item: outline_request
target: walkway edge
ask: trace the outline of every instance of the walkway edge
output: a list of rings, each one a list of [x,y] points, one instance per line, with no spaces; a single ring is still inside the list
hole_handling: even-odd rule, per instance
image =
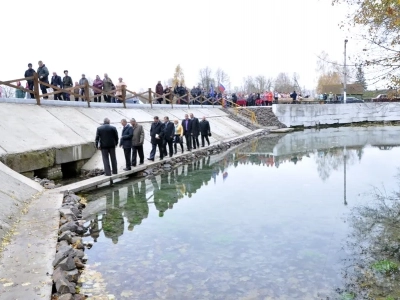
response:
[[[0,300],[23,299],[39,300],[47,299],[51,299],[52,291],[52,276],[53,269],[52,262],[56,253],[57,235],[60,217],[59,209],[62,203],[63,195],[52,191],[47,191],[32,200],[28,207],[28,211],[23,215],[15,228],[14,235],[9,245],[7,245],[0,259],[1,263],[0,268]]]

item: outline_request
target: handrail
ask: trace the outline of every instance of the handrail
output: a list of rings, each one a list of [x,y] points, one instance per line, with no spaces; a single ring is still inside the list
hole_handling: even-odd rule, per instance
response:
[[[224,101],[225,101],[232,104],[234,108],[236,115],[238,115],[239,111],[239,110],[243,110],[249,113],[251,117],[250,119],[251,119],[252,124],[258,124],[257,118],[255,112],[237,104],[232,101],[228,100],[229,99],[224,99]]]

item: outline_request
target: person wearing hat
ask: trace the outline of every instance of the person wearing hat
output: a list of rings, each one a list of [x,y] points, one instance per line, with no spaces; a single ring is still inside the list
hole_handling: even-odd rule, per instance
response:
[[[68,70],[64,70],[64,74],[65,76],[63,78],[63,88],[66,89],[71,88],[73,86],[73,82],[71,77],[68,74]],[[66,101],[70,101],[70,94],[68,93],[64,93],[64,100]]]
[[[85,76],[85,74],[82,74],[82,78],[79,81],[79,85],[86,85],[84,84],[88,83],[88,81]],[[80,94],[82,97],[81,96],[81,101],[85,101],[84,96],[83,98],[84,92],[84,88],[81,88],[80,90]]]
[[[24,76],[25,78],[34,76],[35,71],[32,67],[32,65],[30,62],[28,65],[28,70],[26,70]],[[34,86],[34,82],[33,79],[29,79],[31,80],[27,80],[28,85],[28,89],[32,91],[33,91]],[[31,99],[34,99],[34,94],[32,93],[30,93]]]

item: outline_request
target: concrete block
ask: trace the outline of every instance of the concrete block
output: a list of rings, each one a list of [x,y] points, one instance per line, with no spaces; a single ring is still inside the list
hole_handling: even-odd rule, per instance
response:
[[[92,143],[88,143],[69,147],[60,148],[55,150],[55,160],[56,164],[60,164],[75,161],[86,159],[90,159],[94,154],[96,150],[95,146],[93,141]]]

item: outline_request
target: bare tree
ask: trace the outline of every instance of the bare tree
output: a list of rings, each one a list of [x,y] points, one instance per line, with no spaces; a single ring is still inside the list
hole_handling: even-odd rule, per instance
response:
[[[11,98],[15,97],[15,88],[10,87],[5,85],[0,86],[2,87],[2,97],[5,98]]]
[[[207,67],[205,67],[199,71],[200,82],[201,86],[207,90],[208,92],[210,89],[211,85],[215,86],[215,83],[213,78],[212,77],[212,72],[211,68]]]
[[[217,83],[221,83],[222,84],[227,88],[230,83],[230,79],[228,75],[221,69],[220,68],[216,70],[215,76]]]
[[[277,91],[283,93],[288,93],[292,92],[294,88],[294,84],[287,73],[279,73],[275,80],[275,86],[274,84],[275,91]]]
[[[243,89],[245,93],[250,93],[257,92],[257,90],[254,78],[252,76],[248,76],[248,77],[243,78]]]
[[[261,75],[260,75],[256,77],[254,81],[256,89],[256,90],[258,93],[262,93],[271,89],[272,83],[272,79],[270,78],[267,79],[265,76]]]

